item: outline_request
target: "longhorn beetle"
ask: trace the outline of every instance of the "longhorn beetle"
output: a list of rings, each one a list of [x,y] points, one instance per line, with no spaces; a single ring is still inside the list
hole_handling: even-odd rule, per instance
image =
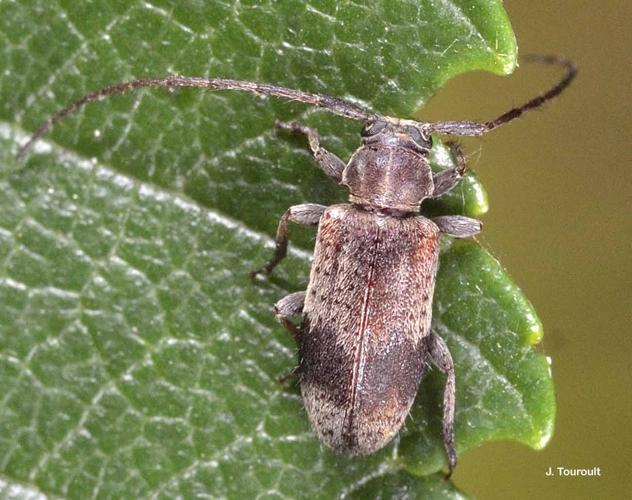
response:
[[[553,55],[527,57],[529,61],[560,65],[567,70],[563,78],[548,91],[488,122],[462,121],[421,122],[382,115],[342,99],[295,90],[264,83],[179,76],[124,82],[94,91],[53,114],[18,151],[19,158],[55,123],[87,104],[108,96],[148,87],[194,87],[215,90],[238,90],[310,104],[350,119],[364,121],[361,144],[347,164],[320,145],[317,131],[296,123],[278,123],[277,127],[305,135],[319,168],[349,190],[349,203],[326,206],[308,203],[290,207],[281,217],[276,236],[276,250],[270,261],[251,275],[269,274],[286,255],[288,222],[319,226],[307,291],[289,294],[274,305],[275,316],[292,333],[299,345],[299,373],[302,396],[311,424],[321,441],[335,451],[352,455],[370,454],[384,447],[400,429],[410,409],[429,361],[447,376],[443,400],[443,442],[448,459],[449,477],[457,463],[454,441],[455,377],[452,358],[445,342],[431,330],[432,301],[439,256],[439,237],[441,233],[461,238],[474,236],[482,230],[480,221],[462,216],[440,216],[429,219],[418,213],[424,198],[438,198],[456,186],[467,168],[460,149],[451,143],[457,166],[433,174],[427,157],[433,145],[432,133],[479,137],[558,96],[577,75],[572,61]],[[303,316],[299,327],[290,320],[294,316]]]

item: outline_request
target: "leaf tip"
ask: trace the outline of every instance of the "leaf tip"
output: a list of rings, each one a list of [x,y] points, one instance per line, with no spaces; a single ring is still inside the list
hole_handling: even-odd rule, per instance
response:
[[[554,427],[554,418],[550,418],[543,422],[542,426],[539,431],[531,445],[533,449],[540,450],[546,447],[550,441],[553,435]]]
[[[467,216],[475,218],[480,218],[489,212],[489,201],[487,192],[481,183],[475,175],[472,175],[472,180],[468,182],[469,186],[469,196],[466,200],[465,208],[465,212]]]
[[[542,341],[543,335],[543,328],[542,324],[540,320],[535,313],[534,309],[529,309],[531,310],[525,311],[526,328],[525,329],[525,338],[528,345],[534,345],[538,344]]]

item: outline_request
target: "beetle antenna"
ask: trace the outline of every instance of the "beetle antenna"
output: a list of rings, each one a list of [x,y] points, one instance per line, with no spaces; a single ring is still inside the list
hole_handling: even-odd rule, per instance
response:
[[[522,61],[530,63],[532,62],[556,65],[566,68],[566,72],[561,80],[547,91],[531,99],[525,103],[506,112],[494,119],[486,122],[464,121],[445,121],[426,124],[427,129],[432,132],[465,136],[479,136],[491,131],[519,117],[526,112],[540,107],[563,92],[570,84],[577,74],[577,69],[573,62],[561,56],[551,55],[534,55],[523,56]]]
[[[55,124],[88,104],[108,96],[130,92],[138,89],[160,87],[170,88],[179,87],[190,87],[214,90],[239,90],[261,95],[274,96],[292,101],[296,101],[323,108],[337,115],[356,120],[366,120],[380,116],[376,113],[358,106],[348,101],[327,95],[314,94],[264,83],[225,79],[213,79],[194,77],[170,76],[165,78],[153,79],[142,79],[125,82],[102,88],[85,95],[69,105],[57,111],[41,124],[25,144],[18,149],[17,157],[22,158],[31,146]]]

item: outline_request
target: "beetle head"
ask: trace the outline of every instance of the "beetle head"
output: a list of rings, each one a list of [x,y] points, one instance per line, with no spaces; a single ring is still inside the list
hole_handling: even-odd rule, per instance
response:
[[[432,138],[429,131],[406,121],[399,123],[395,123],[378,118],[367,121],[362,129],[361,134],[363,144],[368,145],[373,144],[398,146],[410,149],[425,156],[428,155],[433,145]]]

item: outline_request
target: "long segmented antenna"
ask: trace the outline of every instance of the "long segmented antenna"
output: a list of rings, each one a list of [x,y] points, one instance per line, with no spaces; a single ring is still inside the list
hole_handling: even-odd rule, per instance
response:
[[[481,136],[519,117],[526,112],[539,107],[565,90],[577,74],[577,69],[571,61],[562,57],[553,55],[530,55],[523,58],[524,62],[534,62],[558,65],[566,68],[566,73],[561,80],[547,91],[519,106],[512,109],[493,120],[485,122],[462,121],[419,122],[412,120],[405,120],[392,117],[386,117],[342,99],[326,95],[314,94],[264,83],[225,79],[213,79],[193,77],[173,76],[155,79],[141,79],[117,84],[94,91],[86,95],[55,113],[42,124],[22,147],[18,150],[17,157],[22,158],[31,146],[56,123],[88,104],[108,96],[126,93],[138,89],[156,87],[170,88],[179,87],[190,87],[214,90],[239,90],[261,95],[274,96],[323,108],[337,115],[356,120],[382,120],[416,126],[426,134],[433,133],[466,136]]]
[[[565,68],[566,72],[561,80],[547,91],[531,99],[525,103],[506,112],[494,119],[486,122],[464,121],[444,121],[425,124],[425,129],[431,132],[464,136],[479,136],[487,133],[519,117],[528,111],[537,108],[562,93],[570,84],[577,74],[577,67],[569,60],[560,56],[550,55],[526,55],[521,60],[529,63],[533,62],[557,65]]]
[[[142,79],[119,83],[92,92],[56,112],[45,121],[19,150],[17,154],[18,159],[23,157],[30,147],[50,129],[56,123],[88,104],[108,96],[126,93],[137,89],[161,87],[165,88],[186,87],[201,88],[215,90],[239,90],[261,95],[274,96],[323,108],[337,115],[356,120],[366,120],[379,117],[379,114],[360,107],[346,100],[326,95],[314,94],[264,83],[225,79],[211,79],[195,77],[171,76],[166,78],[150,79]]]

